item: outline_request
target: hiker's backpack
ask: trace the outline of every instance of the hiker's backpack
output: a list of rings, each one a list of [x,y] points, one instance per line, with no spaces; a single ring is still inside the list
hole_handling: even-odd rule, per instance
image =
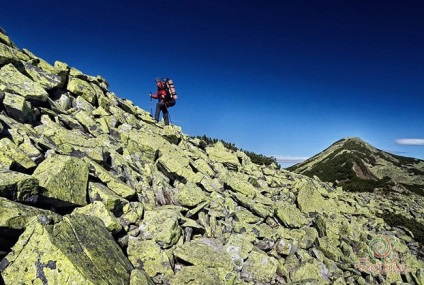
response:
[[[176,103],[176,101],[174,97],[177,95],[173,81],[170,79],[165,77],[161,80],[162,82],[164,87],[167,94],[167,106],[170,107],[174,106]]]

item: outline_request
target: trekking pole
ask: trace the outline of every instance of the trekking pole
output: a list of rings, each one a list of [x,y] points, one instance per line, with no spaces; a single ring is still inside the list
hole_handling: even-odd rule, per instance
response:
[[[153,117],[152,112],[152,92],[150,92],[150,113],[151,117]]]

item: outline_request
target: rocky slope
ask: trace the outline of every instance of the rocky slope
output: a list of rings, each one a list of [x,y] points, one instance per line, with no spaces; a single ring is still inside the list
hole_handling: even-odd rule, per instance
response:
[[[210,147],[198,139],[190,139],[179,127],[156,124],[147,112],[110,92],[106,81],[99,76],[88,76],[62,62],[48,63],[25,49],[19,50],[4,33],[0,31],[0,283],[11,284],[338,284],[424,284],[421,231],[412,231],[409,225],[390,224],[386,215],[396,215],[417,223],[423,223],[423,199],[407,200],[401,194],[395,203],[372,193],[349,193],[319,180],[276,168],[256,165],[242,152],[229,151],[220,142]]]
[[[288,168],[291,171],[311,177],[317,175],[322,181],[335,182],[346,190],[355,191],[374,191],[375,188],[391,191],[397,191],[407,194],[412,192],[424,196],[424,161],[422,160],[394,155],[377,149],[358,138],[346,138],[338,141],[322,152],[303,162]]]

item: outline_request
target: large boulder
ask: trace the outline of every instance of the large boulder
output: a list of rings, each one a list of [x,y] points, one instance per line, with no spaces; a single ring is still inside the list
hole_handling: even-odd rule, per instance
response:
[[[238,192],[244,195],[249,198],[254,198],[257,194],[258,191],[256,189],[248,180],[248,176],[239,173],[235,173],[232,175],[227,177],[224,182],[230,189],[236,192]]]
[[[182,184],[184,183],[179,183],[177,187],[176,201],[181,205],[187,207],[191,207],[196,206],[207,199],[207,197],[204,192],[203,190],[196,185],[192,183]]]
[[[108,188],[108,187],[101,183],[95,182],[89,182],[88,189],[88,193],[89,199],[91,203],[98,201],[102,202],[108,210],[114,213],[121,211],[124,206],[130,202],[124,199]]]
[[[29,203],[37,201],[38,191],[38,187],[39,183],[37,179],[29,175],[23,173],[12,171],[5,172],[0,172],[0,195],[14,201],[29,202]]]
[[[223,280],[225,280],[225,276],[233,271],[234,264],[230,256],[226,251],[224,247],[218,240],[214,239],[203,238],[199,239],[193,240],[182,245],[177,247],[174,251],[174,255],[177,259],[196,266],[205,267],[215,271],[218,276]]]
[[[130,227],[130,226],[135,225],[139,225],[139,224],[143,217],[144,211],[144,206],[142,203],[138,202],[132,202],[125,204],[121,209],[120,207],[119,212],[123,212],[122,213],[119,217],[121,225],[123,226],[126,231],[128,231]]]
[[[183,181],[190,181],[195,183],[200,181],[199,176],[196,176],[190,166],[190,158],[180,149],[174,145],[164,145],[158,152],[159,157],[157,161],[158,167],[167,177],[174,180],[177,179]]]
[[[313,212],[318,213],[329,213],[338,212],[338,209],[332,199],[325,199],[320,192],[319,185],[318,187],[313,183],[306,180],[299,180],[295,186],[299,191],[297,198],[297,202],[301,211],[304,213],[309,213]]]
[[[67,88],[68,90],[78,96],[81,96],[91,104],[95,103],[97,99],[96,92],[92,85],[88,82],[80,79],[79,78],[71,77],[68,83]]]
[[[145,211],[143,221],[139,227],[142,237],[147,240],[153,240],[159,244],[163,248],[168,248],[176,244],[181,237],[182,231],[178,223],[179,211],[175,209],[166,207],[162,207],[152,211]]]
[[[10,63],[17,63],[21,60],[29,60],[29,57],[22,52],[12,46],[9,38],[5,38],[8,37],[3,35],[5,34],[0,33],[0,65],[2,65]]]
[[[89,158],[85,157],[84,159],[90,166],[93,172],[94,176],[101,180],[105,184],[106,184],[109,189],[122,198],[132,198],[135,194],[135,190],[131,188],[123,182],[116,178],[99,164]]]
[[[80,208],[75,209],[73,212],[75,214],[83,214],[96,217],[101,219],[106,229],[112,233],[118,233],[122,228],[118,218],[115,217],[112,212],[109,211],[104,204],[98,201],[94,201],[94,202],[90,204]]]
[[[225,147],[222,142],[218,141],[213,147],[206,147],[206,151],[208,155],[210,160],[214,162],[218,162],[223,164],[228,168],[232,170],[236,170],[241,166],[238,158],[236,154],[230,151],[226,148]]]
[[[76,205],[87,205],[87,190],[89,171],[87,163],[75,157],[59,155],[55,155],[50,157],[49,157],[39,165],[34,171],[33,176],[38,179],[43,190],[40,194],[44,198],[48,200],[57,207]]]
[[[64,84],[63,78],[58,75],[50,73],[32,64],[27,62],[23,62],[20,66],[19,64],[18,67],[24,74],[30,78],[35,82],[39,83],[44,89],[48,90],[52,90],[53,88],[57,88]]]
[[[7,92],[5,92],[5,96],[3,100],[3,105],[7,114],[12,118],[20,122],[24,123],[29,122],[34,122],[35,118],[33,111],[31,108],[31,104],[22,96]]]
[[[296,227],[300,228],[301,227],[307,223],[307,220],[303,213],[297,208],[295,204],[293,204],[283,201],[282,201],[276,204],[276,215],[285,226],[290,227]]]
[[[170,259],[164,250],[153,240],[143,240],[136,238],[130,238],[129,241],[127,251],[129,259],[134,267],[145,271],[149,277],[154,277],[159,274],[164,276],[162,278],[168,279],[173,276],[173,271],[171,265]]]
[[[0,91],[3,91],[18,94],[24,97],[28,100],[39,101],[46,101],[49,95],[42,85],[33,81],[21,73],[11,64],[7,64],[0,69]]]
[[[273,257],[269,256],[264,252],[256,248],[251,251],[248,258],[245,262],[242,269],[241,276],[247,281],[251,282],[254,280],[257,282],[265,284],[270,283],[277,271],[278,263],[277,259]]]
[[[60,217],[59,215],[51,211],[42,209],[11,201],[5,198],[0,197],[0,229],[4,229],[23,230],[29,225],[31,218],[36,216],[43,217],[47,220],[59,221]]]
[[[325,264],[314,259],[310,259],[295,270],[293,272],[290,276],[292,282],[311,282],[314,284],[331,284],[326,274],[327,270]]]
[[[105,227],[100,219],[84,215],[77,214],[64,217],[60,223],[50,224],[36,218],[32,219],[30,224],[14,246],[11,252],[2,261],[0,265],[2,276],[6,284],[107,284],[113,285],[118,284],[129,284],[130,274],[133,268],[130,263]]]
[[[17,49],[16,45],[15,45],[3,29],[0,26],[0,43],[5,44],[5,45],[10,47],[14,49]]]
[[[4,165],[1,167],[9,169],[13,166],[21,167],[28,170],[36,167],[36,163],[25,153],[12,141],[8,138],[0,138],[0,165]]]

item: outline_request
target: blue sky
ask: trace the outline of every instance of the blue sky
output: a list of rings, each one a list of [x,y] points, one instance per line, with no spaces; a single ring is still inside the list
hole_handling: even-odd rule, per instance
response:
[[[129,99],[145,110],[150,111],[149,91],[155,91],[154,78],[165,76],[173,78],[179,97],[177,105],[170,110],[172,123],[181,126],[184,133],[191,135],[205,135],[230,142],[243,149],[280,158],[284,167],[302,158],[311,157],[343,137],[359,137],[376,147],[396,154],[424,159],[424,5],[423,1],[375,0],[338,0],[266,1],[240,0],[236,1],[174,0],[65,1],[37,0],[30,1],[14,0],[1,3],[0,24],[19,48],[26,48],[51,63],[60,60],[90,75],[102,75],[110,84],[110,89],[120,97]]]

